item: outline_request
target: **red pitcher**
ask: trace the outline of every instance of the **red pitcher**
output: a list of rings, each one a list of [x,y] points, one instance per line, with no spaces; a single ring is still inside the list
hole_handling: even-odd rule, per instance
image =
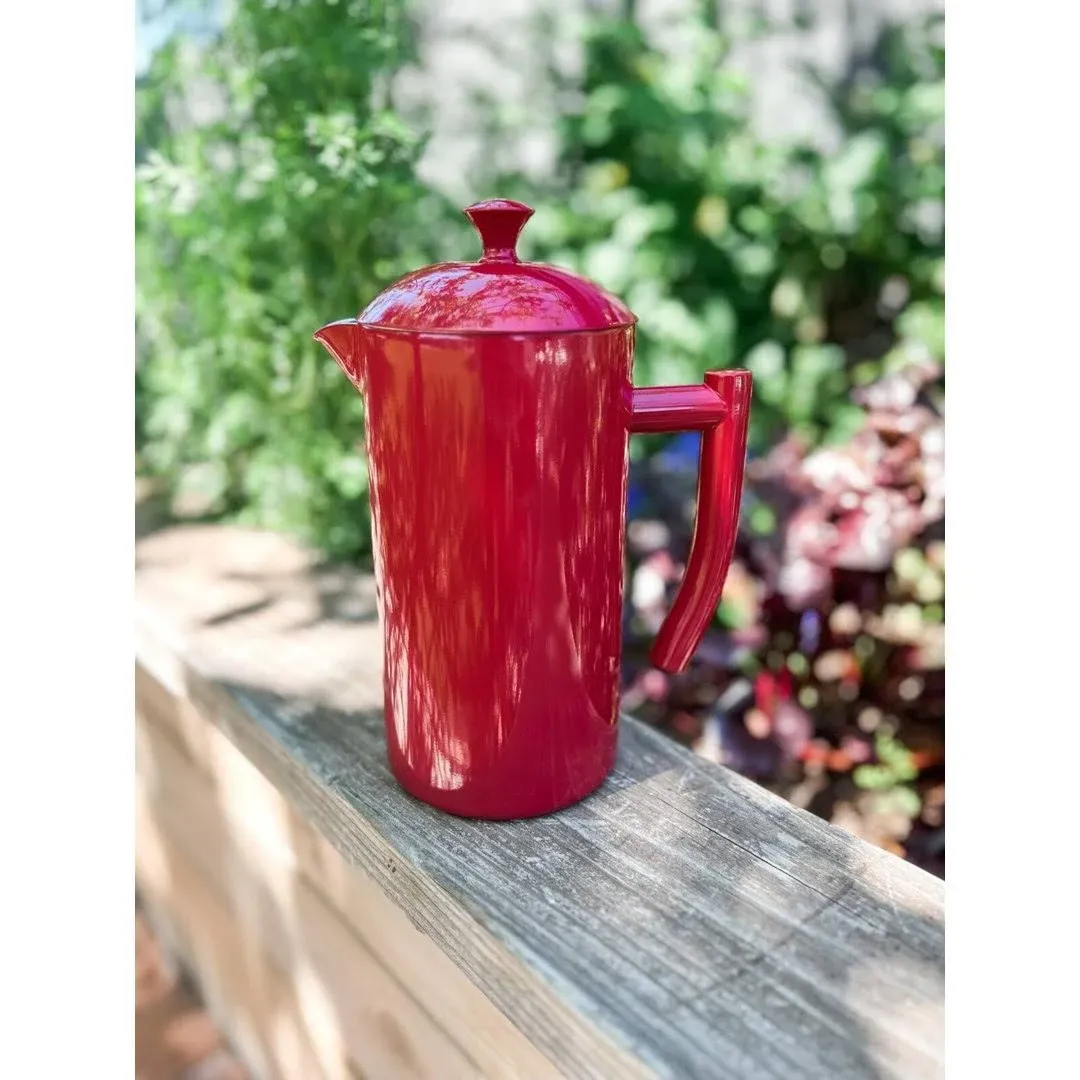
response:
[[[332,323],[315,333],[366,399],[366,431],[379,611],[385,634],[385,713],[390,765],[400,784],[417,798],[453,814],[500,820],[544,814],[580,800],[600,785],[614,764],[618,719],[629,434],[636,432],[702,431],[697,520],[685,577],[651,652],[654,663],[671,672],[684,668],[716,610],[732,556],[740,505],[752,379],[747,371],[709,371],[700,385],[634,389],[631,376],[636,316],[596,285],[554,266],[519,262],[514,248],[532,209],[521,203],[491,199],[464,211],[481,235],[480,261],[438,264],[409,274],[380,294],[358,317]]]

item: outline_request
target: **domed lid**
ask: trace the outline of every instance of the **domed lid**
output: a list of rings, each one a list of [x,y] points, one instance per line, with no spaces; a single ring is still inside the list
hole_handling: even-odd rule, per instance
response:
[[[377,296],[358,317],[360,324],[374,328],[432,333],[551,333],[598,330],[635,324],[637,318],[618,300],[593,283],[570,272],[549,265],[520,262],[515,250],[518,235],[534,210],[523,204],[507,200],[490,200],[467,207],[464,212],[479,232],[483,250],[480,261],[437,264],[409,273]]]

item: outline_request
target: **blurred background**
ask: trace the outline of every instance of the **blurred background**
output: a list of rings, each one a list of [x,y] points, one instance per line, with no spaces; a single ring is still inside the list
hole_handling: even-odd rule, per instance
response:
[[[640,318],[636,384],[697,383],[706,367],[748,366],[757,380],[738,558],[713,626],[687,673],[672,677],[648,666],[647,647],[668,605],[689,546],[697,463],[697,436],[632,440],[624,674],[624,709],[853,833],[944,876],[944,49],[940,5],[929,0],[454,0],[239,0],[205,3],[146,0],[136,11],[137,471],[161,484],[177,517],[242,521],[290,533],[336,560],[370,563],[362,401],[310,334],[327,320],[355,313],[396,276],[439,259],[474,259],[478,242],[459,208],[484,197],[520,198],[538,209],[519,245],[522,256],[578,270],[622,297]]]

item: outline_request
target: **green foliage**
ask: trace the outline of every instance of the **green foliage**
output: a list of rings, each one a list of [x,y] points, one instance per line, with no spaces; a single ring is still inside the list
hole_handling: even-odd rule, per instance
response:
[[[875,755],[878,763],[860,765],[853,771],[853,779],[859,787],[869,790],[890,789],[900,784],[912,781],[919,775],[911,753],[891,735],[879,732],[875,745]]]
[[[850,403],[850,389],[911,358],[943,359],[943,156],[944,56],[935,22],[885,32],[872,55],[838,87],[823,87],[843,142],[836,151],[767,142],[753,134],[746,83],[726,64],[732,42],[703,15],[676,63],[658,54],[632,19],[623,16],[596,20],[585,42],[584,104],[562,126],[562,190],[534,193],[542,208],[528,231],[538,256],[578,269],[625,298],[640,317],[637,380],[642,383],[697,381],[703,368],[747,365],[758,379],[751,442],[760,449],[791,429],[811,439],[844,440],[860,424],[860,412]]]
[[[222,513],[291,533],[342,556],[365,551],[368,544],[367,469],[362,452],[362,401],[311,335],[322,323],[354,313],[389,281],[434,257],[445,208],[417,183],[413,169],[422,144],[387,105],[387,79],[408,57],[409,34],[398,4],[238,0],[222,32],[201,46],[176,38],[159,52],[137,90],[139,158],[136,186],[137,324],[141,361],[136,378],[140,467],[168,478],[174,495],[208,513]],[[208,97],[221,99],[217,120],[194,123],[176,117]]]
[[[878,811],[898,813],[909,819],[917,818],[922,806],[918,793],[911,785],[919,776],[919,770],[910,751],[894,737],[880,732],[875,741],[876,763],[860,765],[853,770],[852,778],[857,787],[876,794],[878,801]]]
[[[368,552],[367,474],[362,452],[362,401],[310,337],[321,323],[353,313],[400,273],[470,248],[460,215],[415,178],[423,141],[389,106],[388,80],[412,56],[405,0],[236,0],[221,32],[199,43],[178,37],[159,52],[137,89],[137,434],[140,468],[166,477],[174,494],[191,506],[293,533],[337,556]],[[586,39],[582,105],[563,119],[558,180],[538,190],[516,176],[485,178],[484,189],[526,196],[539,208],[522,241],[531,255],[577,269],[623,296],[640,317],[637,382],[696,382],[705,368],[746,364],[758,377],[751,445],[762,450],[787,431],[842,442],[863,420],[849,392],[912,358],[943,358],[943,57],[935,23],[886,32],[872,56],[828,95],[842,139],[832,151],[763,141],[750,125],[747,86],[727,63],[732,41],[703,14],[677,63],[653,50],[625,5],[624,15],[595,21]],[[209,87],[221,100],[216,120],[183,120],[184,111]]]

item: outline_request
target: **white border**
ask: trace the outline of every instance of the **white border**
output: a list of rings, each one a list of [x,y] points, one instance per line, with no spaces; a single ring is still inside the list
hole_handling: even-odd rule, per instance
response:
[[[3,877],[0,949],[7,1015],[3,1051],[8,1073],[45,1076],[134,1075],[133,946],[133,727],[132,722],[133,394],[132,25],[123,4],[12,4],[0,8],[0,98],[4,149],[0,164],[0,259],[4,263],[0,401],[0,530],[5,578],[0,616],[4,628],[0,720],[3,726]]]
[[[1079,546],[1075,526],[1079,488],[1077,459],[1080,286],[1080,192],[1075,161],[1078,59],[1068,6],[1045,1],[1020,5],[954,4],[948,14],[947,328],[948,332],[948,825],[948,1067],[952,1077],[1052,1077],[1075,1070],[1077,934],[1075,807],[1080,799],[1080,657],[1077,652]]]
[[[132,1075],[132,712],[130,607],[132,562],[132,36],[123,5],[72,3],[6,6],[0,16],[0,82],[5,150],[0,177],[4,273],[0,450],[4,566],[3,761],[4,884],[0,925],[11,1023],[5,1026],[5,1060],[42,1063],[27,1075]],[[949,14],[948,272],[949,578],[949,1067],[956,1078],[1065,1075],[1074,1061],[1076,933],[1077,724],[1080,714],[1075,632],[1078,609],[1076,516],[1080,288],[1075,108],[1077,59],[1064,4],[955,5]]]

